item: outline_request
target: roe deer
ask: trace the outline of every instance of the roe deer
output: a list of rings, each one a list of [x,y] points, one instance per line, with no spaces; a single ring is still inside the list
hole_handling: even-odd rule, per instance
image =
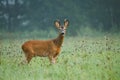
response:
[[[56,61],[56,59],[60,52],[61,48],[64,38],[65,32],[66,32],[66,28],[68,27],[69,22],[66,18],[64,21],[64,25],[61,26],[60,22],[61,21],[57,20],[54,22],[55,26],[59,29],[59,34],[57,38],[50,40],[32,40],[25,42],[22,46],[22,50],[24,51],[27,63],[29,63],[32,58],[36,56],[44,57],[48,57],[51,63],[55,63]]]

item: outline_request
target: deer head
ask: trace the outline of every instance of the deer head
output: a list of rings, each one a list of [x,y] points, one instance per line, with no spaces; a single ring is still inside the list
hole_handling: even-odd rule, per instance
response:
[[[59,29],[59,33],[63,35],[64,35],[69,24],[69,21],[66,19],[64,19],[64,23],[65,24],[61,25],[59,20],[57,20],[54,22],[55,26]]]

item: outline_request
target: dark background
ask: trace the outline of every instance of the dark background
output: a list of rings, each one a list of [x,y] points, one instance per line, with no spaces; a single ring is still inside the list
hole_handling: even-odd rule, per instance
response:
[[[37,30],[45,30],[47,31],[54,27],[53,26],[55,25],[53,24],[54,20],[59,19],[62,21],[66,18],[69,19],[70,23],[70,27],[68,33],[69,31],[70,35],[77,35],[79,29],[80,29],[83,27],[89,27],[98,31],[105,32],[109,32],[116,33],[120,31],[120,0],[0,0],[0,31],[9,32],[19,32]]]

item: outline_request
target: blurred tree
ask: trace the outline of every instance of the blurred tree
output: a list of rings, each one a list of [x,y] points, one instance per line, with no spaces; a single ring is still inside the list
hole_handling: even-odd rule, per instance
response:
[[[4,4],[1,2],[4,0],[1,0],[0,3],[0,25],[1,29],[3,29],[5,25],[4,12]]]
[[[17,28],[17,26],[18,28],[20,24],[19,23],[19,22],[22,17],[24,13],[24,10],[22,8],[22,1],[20,0],[1,0],[0,2],[1,6],[0,4],[1,9],[0,13],[1,11],[1,13],[0,17],[1,15],[0,20],[2,20],[1,25],[0,26],[4,26],[5,28],[3,29],[7,29],[6,30],[11,32],[12,31],[16,30]]]
[[[64,18],[68,18],[70,21],[70,26],[69,30],[72,35],[76,35],[79,28],[88,26],[98,30],[109,31],[114,28],[117,30],[115,31],[119,31],[120,27],[120,13],[119,6],[120,0],[63,0],[65,1],[57,0],[0,0],[0,28],[2,29],[6,29],[7,31],[28,30],[40,29],[41,30],[48,30],[52,28],[51,26],[52,26],[55,19],[59,19],[63,20]],[[74,28],[75,26],[77,28]],[[117,27],[114,27],[115,26]],[[74,29],[74,32],[73,30]]]

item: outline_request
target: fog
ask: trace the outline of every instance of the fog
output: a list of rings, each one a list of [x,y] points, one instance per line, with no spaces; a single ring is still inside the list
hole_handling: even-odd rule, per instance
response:
[[[3,35],[4,36],[8,37],[10,33],[11,34],[16,34],[18,37],[22,35],[18,35],[22,33],[23,33],[27,35],[32,34],[29,36],[35,35],[40,37],[41,35],[42,37],[47,35],[47,37],[54,35],[56,35],[57,30],[56,30],[54,26],[54,22],[56,19],[60,19],[62,25],[64,19],[68,19],[70,22],[69,28],[68,28],[67,32],[68,36],[79,36],[77,35],[85,36],[89,35],[92,36],[96,34],[98,37],[98,35],[113,34],[118,34],[120,30],[120,12],[119,7],[120,1],[118,0],[63,0],[65,1],[57,0],[0,0],[0,35],[3,39]]]

